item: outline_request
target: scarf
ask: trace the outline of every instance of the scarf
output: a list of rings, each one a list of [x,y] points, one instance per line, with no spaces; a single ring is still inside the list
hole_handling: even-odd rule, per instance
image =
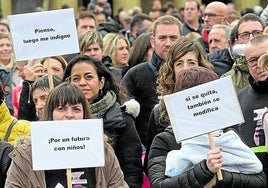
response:
[[[92,118],[102,118],[106,111],[112,107],[116,101],[116,96],[114,92],[112,91],[107,91],[104,97],[98,101],[90,105]]]

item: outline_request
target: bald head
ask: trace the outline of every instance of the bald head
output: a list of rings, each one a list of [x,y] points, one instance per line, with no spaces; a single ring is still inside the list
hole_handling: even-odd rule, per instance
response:
[[[204,27],[207,32],[211,32],[210,31],[213,25],[218,24],[220,24],[227,25],[228,13],[228,8],[224,3],[217,1],[216,1],[209,3],[206,7],[204,13],[203,20],[204,18]]]
[[[215,13],[220,14],[226,16],[228,16],[228,7],[223,3],[218,1],[214,1],[214,2],[209,3],[206,8],[213,9],[215,10]]]

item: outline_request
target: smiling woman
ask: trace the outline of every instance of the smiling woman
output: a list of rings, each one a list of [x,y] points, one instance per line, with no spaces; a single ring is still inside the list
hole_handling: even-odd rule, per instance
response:
[[[12,42],[8,34],[0,33],[0,66],[6,67],[12,74],[12,86],[17,86],[21,81],[21,80],[18,76],[18,69],[16,68],[16,64],[13,52]]]

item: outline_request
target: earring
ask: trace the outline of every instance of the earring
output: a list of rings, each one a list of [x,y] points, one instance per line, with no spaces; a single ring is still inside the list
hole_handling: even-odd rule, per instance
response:
[[[102,98],[103,94],[103,90],[101,88],[99,94]]]

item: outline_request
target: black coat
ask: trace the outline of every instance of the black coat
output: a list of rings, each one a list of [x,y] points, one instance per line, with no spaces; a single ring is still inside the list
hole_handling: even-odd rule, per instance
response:
[[[186,188],[199,188],[203,187],[213,178],[214,174],[209,171],[206,165],[206,159],[200,162],[191,169],[183,173],[183,174],[172,177],[165,176],[166,158],[168,153],[172,150],[176,150],[180,149],[181,145],[176,142],[174,134],[170,126],[164,132],[160,133],[154,138],[149,155],[148,166],[148,172],[151,183],[151,188],[160,187],[170,188],[172,187],[177,188],[181,187]],[[230,188],[232,187],[237,188],[262,187],[266,187],[266,177],[264,173],[254,174],[253,175],[237,173],[229,172],[222,170],[223,181],[217,183],[215,187],[223,187]]]
[[[218,50],[216,51],[208,54],[208,58],[209,62],[211,62],[214,66],[215,70],[214,70],[218,75],[219,77],[223,74],[229,71],[232,67],[234,63],[234,61],[231,56],[228,48],[224,48],[226,49]]]
[[[13,146],[10,144],[4,141],[0,141],[0,188],[3,188],[5,183],[6,178],[6,174],[11,163],[11,160],[8,155],[13,149]]]
[[[149,117],[152,110],[154,106],[158,103],[157,86],[157,78],[159,74],[159,70],[163,63],[163,62],[154,52],[151,61],[147,62],[141,63],[129,69],[122,79],[122,84],[126,86],[127,89],[130,96],[138,101],[140,105],[140,112],[138,116],[135,121],[136,127],[142,143],[146,147],[146,141],[148,126]]]
[[[107,139],[112,146],[118,159],[121,169],[124,174],[124,178],[130,188],[140,188],[142,185],[143,178],[141,157],[142,151],[141,142],[135,127],[135,122],[133,117],[120,108],[119,102],[115,102],[109,109],[103,113],[98,112],[94,114],[95,118],[103,118],[104,132],[110,139]]]
[[[35,121],[39,120],[39,118],[36,113],[35,105],[33,101],[31,91],[30,92],[31,84],[34,82],[28,81],[23,81],[23,85],[22,90],[20,95],[19,106],[18,115],[18,119],[22,119],[30,121]]]

